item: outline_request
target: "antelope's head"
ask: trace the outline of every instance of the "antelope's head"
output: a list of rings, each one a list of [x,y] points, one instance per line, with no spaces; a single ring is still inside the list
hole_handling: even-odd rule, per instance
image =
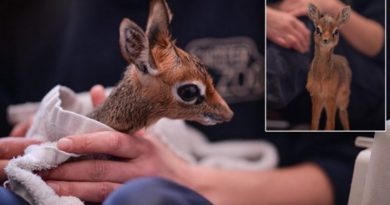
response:
[[[206,67],[194,56],[177,47],[174,40],[171,37],[168,27],[172,19],[172,15],[168,6],[165,0],[151,0],[147,27],[145,32],[131,20],[125,19],[121,22],[120,29],[120,42],[121,52],[123,56],[129,64],[129,69],[125,74],[124,79],[129,79],[137,84],[139,93],[145,98],[147,103],[153,104],[153,114],[152,118],[158,119],[162,117],[167,117],[173,119],[183,119],[195,121],[207,125],[212,125],[224,121],[228,121],[232,118],[233,113],[229,107],[214,87],[212,79],[208,73]]]
[[[339,32],[343,24],[347,22],[349,18],[351,11],[350,5],[342,9],[336,18],[326,14],[324,16],[315,5],[310,3],[308,9],[308,17],[313,21],[315,26],[314,39],[315,45],[321,48],[330,49],[334,48],[339,42]]]

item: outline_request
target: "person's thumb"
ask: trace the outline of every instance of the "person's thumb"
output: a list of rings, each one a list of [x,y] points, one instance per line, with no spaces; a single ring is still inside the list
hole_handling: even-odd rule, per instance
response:
[[[106,101],[105,91],[104,87],[101,85],[94,85],[90,90],[90,94],[93,106],[95,108],[99,106],[104,103],[105,99]]]

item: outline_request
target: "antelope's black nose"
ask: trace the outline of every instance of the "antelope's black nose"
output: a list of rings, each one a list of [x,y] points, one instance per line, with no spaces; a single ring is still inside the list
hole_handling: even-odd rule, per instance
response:
[[[323,43],[326,44],[330,41],[327,39],[323,39]]]

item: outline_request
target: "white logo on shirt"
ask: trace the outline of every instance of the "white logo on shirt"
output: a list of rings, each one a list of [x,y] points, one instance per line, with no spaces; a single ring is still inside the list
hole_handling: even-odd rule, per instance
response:
[[[234,37],[221,39],[213,38],[198,39],[192,41],[187,45],[186,50],[200,58],[205,65],[209,68],[209,72],[213,74],[216,85],[216,87],[223,97],[230,103],[236,103],[257,100],[263,98],[264,88],[264,57],[260,55],[253,40],[247,37]]]

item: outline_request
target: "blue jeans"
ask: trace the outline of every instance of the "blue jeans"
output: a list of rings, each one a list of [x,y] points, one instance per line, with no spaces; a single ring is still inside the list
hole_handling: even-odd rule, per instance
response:
[[[153,177],[146,177],[129,181],[124,185],[109,195],[102,205],[139,205],[141,204],[154,205],[211,205],[211,203],[195,192],[185,187],[164,179]],[[29,205],[24,200],[10,191],[0,187],[0,205]]]
[[[129,181],[123,186],[108,196],[103,205],[138,205],[142,204],[153,205],[212,205],[209,201],[197,193],[187,188],[167,180],[161,178],[153,177],[146,177]]]
[[[28,203],[18,196],[12,192],[2,187],[0,187],[0,204],[3,205],[28,205]]]

